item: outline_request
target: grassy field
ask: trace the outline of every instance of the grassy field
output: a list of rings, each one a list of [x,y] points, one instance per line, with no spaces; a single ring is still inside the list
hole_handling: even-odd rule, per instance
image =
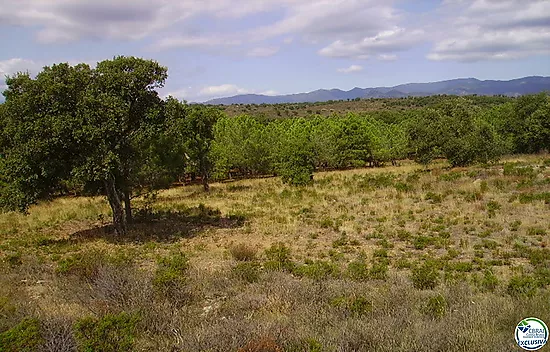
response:
[[[314,185],[301,188],[285,187],[277,177],[212,184],[211,193],[204,193],[199,186],[185,186],[160,192],[155,199],[136,199],[138,222],[126,238],[118,238],[112,233],[108,203],[102,198],[63,198],[31,207],[28,215],[9,213],[0,215],[0,350],[19,351],[205,351],[520,351],[514,340],[514,327],[523,317],[536,316],[550,324],[550,155],[509,157],[498,164],[449,170],[443,162],[425,168],[404,160],[400,166],[316,173]]]

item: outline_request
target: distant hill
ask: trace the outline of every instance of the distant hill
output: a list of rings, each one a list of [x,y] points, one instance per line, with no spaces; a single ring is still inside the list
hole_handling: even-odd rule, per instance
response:
[[[516,96],[544,91],[550,91],[550,77],[532,76],[507,81],[491,80],[480,80],[473,78],[457,79],[426,83],[411,83],[399,85],[393,87],[355,88],[348,91],[337,89],[326,90],[322,89],[306,93],[272,96],[253,94],[238,95],[232,97],[213,99],[206,102],[207,104],[218,105],[245,104],[267,104],[313,102],[320,102],[332,100],[343,100],[361,98],[388,98],[412,96],[425,96],[442,94],[453,95],[497,95]]]

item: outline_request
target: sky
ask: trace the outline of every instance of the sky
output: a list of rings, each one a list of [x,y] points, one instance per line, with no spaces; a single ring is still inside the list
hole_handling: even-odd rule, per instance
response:
[[[504,80],[534,75],[550,77],[550,0],[240,0],[0,0],[0,90],[6,89],[4,76],[22,72],[38,73],[42,67],[61,62],[73,64],[84,62],[94,66],[97,62],[120,55],[141,57],[155,60],[167,67],[169,77],[160,93],[192,102],[206,101],[213,98],[250,93],[271,95],[304,92],[320,89],[389,86],[413,82],[430,82],[448,79],[469,77]]]

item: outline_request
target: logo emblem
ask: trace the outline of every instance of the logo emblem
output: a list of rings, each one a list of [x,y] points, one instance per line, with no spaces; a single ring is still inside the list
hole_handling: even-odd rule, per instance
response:
[[[521,348],[525,350],[532,351],[537,350],[541,348],[547,343],[548,339],[548,328],[542,320],[535,318],[530,317],[522,320],[517,326],[515,332],[515,337],[516,341]]]

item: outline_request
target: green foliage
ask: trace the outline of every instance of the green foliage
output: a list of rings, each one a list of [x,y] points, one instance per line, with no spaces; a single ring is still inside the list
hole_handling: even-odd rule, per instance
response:
[[[270,248],[266,249],[265,253],[267,260],[264,265],[266,269],[270,270],[293,271],[296,265],[292,262],[291,255],[291,249],[282,242],[274,243]]]
[[[369,279],[370,275],[369,271],[369,267],[366,261],[361,257],[350,262],[347,267],[347,276],[354,280],[359,281],[365,281]]]
[[[425,305],[422,307],[421,311],[425,314],[430,316],[433,318],[439,318],[443,317],[446,313],[448,309],[448,305],[447,301],[443,295],[439,294],[429,298]]]
[[[258,281],[260,277],[261,270],[261,266],[258,262],[248,261],[246,262],[241,262],[236,265],[233,269],[233,273],[239,278],[249,283],[253,283]]]
[[[508,284],[507,289],[507,293],[513,296],[525,296],[530,297],[534,296],[539,286],[537,280],[533,277],[526,275],[516,275],[511,278]]]
[[[214,164],[212,153],[212,145],[214,141],[214,127],[217,122],[222,116],[220,111],[214,107],[199,105],[194,105],[188,106],[185,102],[181,102],[169,96],[165,103],[165,112],[167,120],[168,130],[168,134],[172,139],[172,146],[168,146],[176,151],[167,155],[172,155],[176,158],[170,161],[171,167],[177,167],[182,165],[182,156],[185,155],[187,159],[185,170],[189,173],[199,175],[201,178],[205,191],[209,189],[208,182],[211,176],[213,170]]]
[[[44,341],[40,332],[40,322],[36,319],[25,319],[12,328],[0,334],[0,351],[7,352],[33,352],[38,350]]]
[[[371,301],[366,298],[362,296],[352,296],[350,297],[338,297],[332,300],[330,303],[333,306],[342,308],[349,313],[354,316],[362,316],[367,314],[372,311],[373,305]]]
[[[281,176],[283,182],[291,185],[298,186],[310,184],[313,180],[314,162],[314,150],[310,138],[310,125],[308,121],[300,119],[296,119],[289,122],[285,121],[280,126],[276,126],[281,137],[277,146],[277,152],[275,155],[277,174]]]
[[[492,125],[481,117],[480,113],[466,100],[458,98],[449,100],[436,109],[430,109],[422,110],[409,124],[411,147],[414,151],[416,160],[421,163],[428,164],[436,157],[444,155],[452,166],[464,166],[476,162],[484,163],[495,160],[505,152],[504,142]]]
[[[157,267],[153,281],[153,284],[155,288],[164,293],[169,293],[174,290],[178,290],[185,281],[184,275],[188,267],[188,257],[183,253],[179,252],[172,255],[160,258],[157,262]]]
[[[439,272],[438,268],[437,263],[431,260],[427,260],[420,265],[417,264],[412,270],[411,279],[415,288],[420,289],[433,289],[437,286],[439,279]]]
[[[113,220],[118,233],[126,232],[126,221],[131,221],[130,200],[135,189],[166,186],[166,171],[157,162],[164,159],[158,156],[162,148],[155,148],[156,143],[163,143],[164,117],[161,110],[162,102],[155,89],[162,87],[167,77],[167,69],[154,61],[123,56],[100,62],[94,70],[84,64],[73,66],[62,64],[46,67],[33,80],[27,73],[8,78],[2,130],[1,149],[4,156],[0,161],[0,208],[25,211],[29,205],[39,200],[62,192],[67,184],[78,185],[81,191],[106,194],[113,211]]]
[[[313,262],[307,263],[298,267],[295,271],[298,275],[301,275],[312,279],[318,281],[333,277],[337,277],[339,274],[339,268],[335,263],[326,261],[319,260]]]
[[[497,288],[499,284],[499,280],[496,276],[491,270],[488,269],[484,271],[483,277],[480,284],[483,291],[488,291],[492,292]]]
[[[108,314],[98,319],[90,317],[79,320],[75,325],[75,336],[79,344],[80,349],[85,352],[93,352],[97,351],[112,352],[116,352],[133,351],[136,335],[136,326],[139,321],[139,316],[135,314],[128,314],[123,312],[116,315]]]

